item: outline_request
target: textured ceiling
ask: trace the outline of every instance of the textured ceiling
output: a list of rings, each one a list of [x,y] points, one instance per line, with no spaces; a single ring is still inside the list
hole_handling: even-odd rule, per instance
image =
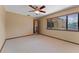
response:
[[[45,4],[46,8],[42,9],[46,11],[46,13],[41,13],[37,15],[33,12],[27,12],[33,10],[32,8],[27,5],[5,5],[5,7],[6,11],[11,12],[12,12],[24,15],[29,15],[34,17],[37,18],[50,14],[64,9],[72,6],[73,5],[46,5]],[[40,6],[42,5],[37,5]]]

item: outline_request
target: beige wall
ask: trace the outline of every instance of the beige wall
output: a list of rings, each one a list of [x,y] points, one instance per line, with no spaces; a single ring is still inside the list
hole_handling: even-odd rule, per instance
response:
[[[7,12],[6,15],[6,35],[7,33],[6,37],[9,38],[11,38],[21,36],[33,34],[33,17],[29,16],[22,15],[9,12]]]
[[[47,20],[46,19],[48,18],[55,17],[68,14],[72,13],[79,12],[79,6],[77,7],[72,8],[65,10],[61,11],[54,14],[49,15],[45,17],[42,17],[40,20],[40,33],[47,35],[56,37],[66,40],[74,42],[79,43],[79,32],[75,32],[67,31],[63,31],[51,30],[47,30]]]
[[[0,6],[0,50],[5,40],[5,10],[3,6]]]

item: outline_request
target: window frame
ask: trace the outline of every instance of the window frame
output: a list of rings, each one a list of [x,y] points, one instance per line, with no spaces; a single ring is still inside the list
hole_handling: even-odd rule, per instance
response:
[[[63,17],[63,16],[66,16],[66,29],[50,29],[50,30],[58,30],[58,31],[72,31],[72,32],[79,32],[79,13],[72,13],[67,15],[58,16],[58,17]],[[78,24],[78,30],[68,30],[68,15],[78,14],[78,23],[77,24]],[[49,20],[50,18],[48,18]],[[53,17],[56,18],[56,17]],[[52,18],[52,19],[54,19]],[[49,30],[49,29],[48,29]]]

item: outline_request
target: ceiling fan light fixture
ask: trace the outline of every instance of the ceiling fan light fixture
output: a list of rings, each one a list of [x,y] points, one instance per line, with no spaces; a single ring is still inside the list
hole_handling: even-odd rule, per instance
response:
[[[35,11],[36,15],[37,14],[41,13],[39,11]]]

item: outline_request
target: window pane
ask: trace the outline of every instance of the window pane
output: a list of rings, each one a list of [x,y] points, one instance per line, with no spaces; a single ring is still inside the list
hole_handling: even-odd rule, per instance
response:
[[[63,17],[58,17],[58,29],[66,29],[66,16],[61,16]]]
[[[47,20],[47,29],[51,29],[50,30],[54,27],[54,25],[51,18]]]
[[[69,15],[68,18],[68,30],[78,30],[78,14],[71,14],[73,15]]]
[[[58,22],[57,18],[53,18],[52,23],[53,21],[54,27],[51,29],[58,29]]]

